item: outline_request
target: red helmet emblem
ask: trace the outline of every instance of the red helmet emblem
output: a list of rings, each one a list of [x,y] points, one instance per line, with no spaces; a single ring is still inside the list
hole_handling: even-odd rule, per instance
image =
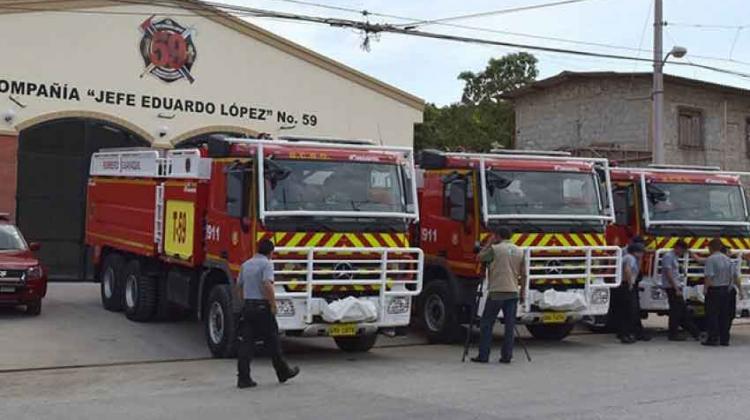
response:
[[[197,56],[197,52],[193,40],[194,32],[192,28],[186,28],[169,17],[155,22],[152,15],[139,26],[143,34],[140,43],[140,52],[144,61],[145,69],[141,75],[150,74],[168,83],[184,78],[192,84],[195,80],[192,75],[191,70]]]

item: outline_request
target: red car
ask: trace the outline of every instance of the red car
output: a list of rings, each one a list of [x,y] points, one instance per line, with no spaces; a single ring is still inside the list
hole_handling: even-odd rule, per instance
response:
[[[34,243],[28,244],[17,227],[10,223],[7,215],[0,214],[0,305],[7,306],[25,305],[27,314],[32,315],[37,315],[41,314],[42,298],[46,295],[47,285],[47,277],[44,269],[34,254],[39,248],[39,244]]]

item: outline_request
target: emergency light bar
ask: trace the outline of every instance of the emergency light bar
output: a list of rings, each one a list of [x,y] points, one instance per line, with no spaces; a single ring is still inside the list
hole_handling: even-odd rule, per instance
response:
[[[674,170],[680,170],[684,169],[689,170],[715,171],[721,171],[721,168],[717,166],[711,166],[689,165],[681,165],[659,164],[650,164],[649,168],[659,169]]]
[[[389,152],[402,153],[406,159],[411,176],[409,176],[411,195],[413,203],[406,203],[408,211],[410,206],[413,211],[400,212],[337,211],[287,210],[267,210],[265,194],[265,165],[259,163],[257,174],[259,201],[259,217],[262,222],[268,217],[300,216],[339,217],[361,217],[384,218],[407,219],[415,222],[419,220],[419,207],[417,197],[416,177],[414,159],[414,153],[411,148],[405,147],[338,143],[334,144],[318,141],[293,141],[282,139],[278,140],[258,139],[224,139],[228,142],[252,145],[258,148],[256,156],[263,157],[265,145],[274,146],[283,145],[289,147],[318,147],[356,150],[360,151]]]
[[[298,142],[297,141],[317,142],[328,144],[335,144],[364,145],[376,145],[375,141],[368,139],[349,139],[330,137],[299,136],[294,135],[282,136],[278,137],[279,140]]]
[[[544,156],[558,156],[563,157],[572,156],[570,152],[562,151],[541,151],[518,149],[491,149],[491,154],[510,155],[514,155],[519,154],[523,155]]]

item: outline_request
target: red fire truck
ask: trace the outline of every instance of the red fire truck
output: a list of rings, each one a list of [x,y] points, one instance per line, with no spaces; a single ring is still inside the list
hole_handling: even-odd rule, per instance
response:
[[[504,151],[488,154],[452,153],[424,151],[421,155],[418,179],[421,213],[418,237],[425,256],[425,288],[418,300],[418,313],[432,339],[438,341],[455,340],[460,325],[471,320],[475,290],[484,277],[482,265],[476,261],[477,251],[494,227],[505,226],[513,231],[512,241],[525,249],[527,300],[519,308],[518,318],[536,338],[560,340],[568,335],[574,324],[584,316],[606,314],[609,306],[609,289],[620,283],[620,248],[605,244],[605,227],[614,217],[611,202],[608,161],[602,159],[574,158],[565,153]]]
[[[409,148],[375,146],[366,142],[300,139],[266,140],[212,138],[168,152],[154,149],[104,150],[92,156],[88,194],[86,242],[92,249],[105,309],[123,310],[130,320],[145,321],[179,311],[189,311],[204,321],[207,343],[213,355],[223,358],[232,354],[235,345],[237,304],[231,291],[242,263],[254,254],[257,240],[269,237],[277,246],[274,258],[279,329],[291,336],[331,336],[344,351],[366,351],[374,345],[377,333],[397,334],[410,322],[411,298],[421,292],[422,251],[408,246],[408,226],[418,219],[413,157]]]
[[[750,252],[750,226],[745,193],[740,181],[740,173],[724,172],[716,167],[682,166],[659,165],[646,168],[615,168],[611,169],[616,217],[614,223],[608,228],[607,235],[609,244],[625,245],[637,234],[645,239],[648,251],[642,267],[643,279],[639,286],[642,315],[649,313],[668,314],[668,303],[666,293],[660,286],[660,266],[661,256],[673,247],[678,240],[684,240],[693,251],[705,253],[708,242],[718,236],[731,251],[741,269],[743,288],[750,291],[750,269],[742,256]],[[688,281],[683,293],[699,320],[705,312],[703,304],[703,266],[687,254],[682,260],[682,270]],[[750,300],[738,300],[738,312],[747,315],[750,308]]]

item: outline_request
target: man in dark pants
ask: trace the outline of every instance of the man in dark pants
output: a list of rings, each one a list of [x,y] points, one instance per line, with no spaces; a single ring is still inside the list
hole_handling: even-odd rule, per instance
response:
[[[298,367],[291,368],[283,358],[278,333],[278,327],[275,316],[277,310],[273,283],[274,279],[273,265],[270,259],[274,249],[274,245],[270,240],[264,239],[259,242],[257,248],[257,254],[242,264],[235,292],[244,301],[241,312],[238,338],[239,342],[237,367],[238,371],[237,388],[244,388],[253,387],[257,385],[250,377],[250,364],[255,351],[255,341],[262,338],[272,358],[272,362],[279,382],[283,383],[297,375],[299,371]]]
[[[618,326],[617,336],[623,344],[631,344],[637,341],[639,315],[637,302],[638,296],[638,291],[636,283],[637,278],[640,271],[640,264],[645,249],[643,245],[639,243],[633,243],[628,246],[627,253],[622,259],[623,271],[622,285],[620,287],[620,301],[615,312]]]
[[[729,345],[730,313],[729,287],[733,284],[735,275],[732,270],[731,259],[722,253],[722,242],[717,238],[710,241],[709,248],[711,255],[706,259],[704,267],[704,276],[705,302],[708,338],[702,344],[708,346]]]
[[[671,341],[684,341],[685,337],[679,334],[679,329],[681,325],[694,339],[698,340],[700,332],[688,311],[683,295],[683,289],[684,285],[683,278],[679,268],[679,259],[684,256],[689,247],[685,242],[680,240],[673,247],[673,249],[664,254],[661,258],[661,275],[662,287],[667,291],[669,306],[669,332],[668,339]]]
[[[506,364],[511,362],[512,356],[517,307],[519,300],[519,283],[525,281],[524,256],[523,251],[518,247],[510,242],[511,234],[510,230],[506,228],[498,228],[494,235],[493,242],[483,248],[477,257],[479,261],[489,264],[488,275],[488,295],[480,322],[480,335],[479,354],[470,361],[478,363],[487,363],[489,359],[493,327],[500,311],[503,311],[504,334],[500,362]],[[520,291],[520,300],[524,299],[525,288],[521,286]]]

